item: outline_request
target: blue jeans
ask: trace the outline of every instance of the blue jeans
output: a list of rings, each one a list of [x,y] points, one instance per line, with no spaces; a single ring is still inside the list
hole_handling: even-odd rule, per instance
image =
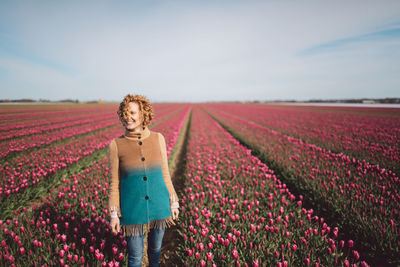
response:
[[[149,262],[149,267],[158,267],[163,237],[165,232],[165,228],[163,229],[156,229],[154,228],[149,230],[148,237],[148,248],[147,250]],[[127,241],[128,255],[128,267],[141,267],[142,260],[143,256],[143,235],[138,236],[126,236],[125,239]]]

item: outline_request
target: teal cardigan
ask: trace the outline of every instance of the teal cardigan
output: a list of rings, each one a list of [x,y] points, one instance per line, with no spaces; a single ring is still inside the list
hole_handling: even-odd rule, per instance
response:
[[[138,133],[131,132],[126,130],[125,134],[112,140],[110,143],[108,152],[109,170],[111,183],[110,188],[109,209],[110,213],[115,210],[120,218],[120,224],[125,235],[135,235],[143,233],[142,225],[147,225],[147,231],[150,228],[161,228],[170,226],[175,224],[172,218],[171,208],[171,204],[179,200],[172,183],[168,167],[168,162],[165,139],[161,133],[151,131],[145,126],[142,131]]]

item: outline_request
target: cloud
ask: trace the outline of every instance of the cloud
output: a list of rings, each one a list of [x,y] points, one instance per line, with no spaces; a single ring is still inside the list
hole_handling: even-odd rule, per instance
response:
[[[299,51],[297,55],[301,56],[305,56],[320,53],[325,53],[348,47],[352,45],[357,47],[361,46],[365,44],[373,45],[377,43],[387,42],[394,43],[392,42],[399,44],[400,40],[400,23],[394,25],[390,28],[379,31],[374,32],[350,37],[342,39],[335,40],[324,43]]]

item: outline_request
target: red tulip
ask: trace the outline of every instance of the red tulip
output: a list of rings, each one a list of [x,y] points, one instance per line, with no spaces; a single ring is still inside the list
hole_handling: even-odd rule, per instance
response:
[[[213,253],[212,252],[208,252],[206,253],[207,257],[207,260],[210,261],[211,261],[213,257]]]
[[[121,261],[124,259],[124,254],[123,253],[119,253],[118,260]]]
[[[188,249],[186,249],[186,252],[189,257],[193,255],[193,254],[192,250]]]
[[[201,253],[204,249],[204,244],[203,243],[199,243],[198,246]]]
[[[233,251],[232,249],[232,255],[236,260],[238,257],[238,252],[235,248]]]
[[[66,242],[67,236],[64,234],[61,235],[61,240],[62,242]]]
[[[355,260],[358,260],[360,257],[359,253],[355,250],[352,250],[353,258],[354,256]]]

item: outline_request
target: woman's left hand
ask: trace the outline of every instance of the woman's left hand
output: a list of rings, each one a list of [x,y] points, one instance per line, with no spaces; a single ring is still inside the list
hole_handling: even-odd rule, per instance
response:
[[[179,209],[177,208],[173,208],[171,209],[172,213],[172,216],[173,220],[178,219],[179,211]]]

